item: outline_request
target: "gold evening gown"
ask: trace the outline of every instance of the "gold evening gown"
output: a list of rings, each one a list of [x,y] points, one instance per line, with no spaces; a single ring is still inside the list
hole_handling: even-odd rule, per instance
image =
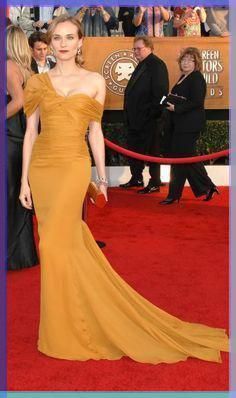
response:
[[[30,77],[25,90],[25,112],[28,117],[39,107],[40,111],[41,131],[34,145],[30,164],[29,179],[38,222],[40,241],[39,245],[41,268],[41,299],[38,350],[51,357],[74,360],[103,359],[117,360],[125,355],[139,362],[157,364],[162,362],[173,363],[184,360],[189,356],[209,361],[221,362],[220,351],[228,351],[228,337],[223,329],[209,327],[204,325],[184,322],[153,305],[134,290],[114,271],[97,245],[87,226],[82,220],[82,206],[91,176],[91,163],[85,137],[89,122],[93,120],[100,122],[103,110],[99,102],[85,94],[77,94],[65,97],[56,92],[47,73]]]

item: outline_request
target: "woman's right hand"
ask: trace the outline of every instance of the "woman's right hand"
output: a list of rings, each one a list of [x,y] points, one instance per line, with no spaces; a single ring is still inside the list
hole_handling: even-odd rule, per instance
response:
[[[21,188],[20,192],[19,199],[23,207],[30,210],[32,209],[32,201],[30,188],[28,182],[25,182],[21,184]]]
[[[167,105],[166,108],[168,111],[170,111],[174,112],[175,110],[175,105],[169,102],[167,102],[168,107]]]

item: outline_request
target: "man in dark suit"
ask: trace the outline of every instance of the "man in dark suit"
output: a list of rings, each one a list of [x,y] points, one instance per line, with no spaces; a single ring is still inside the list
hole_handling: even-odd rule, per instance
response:
[[[160,155],[160,141],[162,129],[162,114],[160,102],[161,98],[168,93],[169,87],[168,71],[164,62],[153,53],[154,48],[151,38],[146,36],[136,36],[134,39],[134,49],[135,56],[139,63],[132,75],[125,90],[124,105],[125,118],[128,135],[127,140],[129,149],[135,152],[156,156]],[[131,179],[127,183],[119,185],[124,188],[137,187],[143,187],[143,178],[142,174],[144,167],[144,162],[136,159],[130,158],[130,163]],[[149,166],[150,179],[147,186],[137,192],[144,194],[160,190],[161,183],[160,176],[160,165],[152,162]]]
[[[48,51],[48,40],[46,34],[40,31],[36,31],[30,35],[29,40],[28,38],[29,45],[31,49],[32,55],[31,69],[36,73],[43,73],[47,72],[55,66],[55,62],[54,62],[50,59],[47,57]]]

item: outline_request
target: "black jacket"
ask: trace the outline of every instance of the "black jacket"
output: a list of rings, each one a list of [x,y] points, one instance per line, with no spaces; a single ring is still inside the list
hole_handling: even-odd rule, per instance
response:
[[[125,91],[124,102],[124,107],[126,123],[129,129],[138,130],[142,129],[146,125],[160,118],[162,110],[160,103],[161,98],[169,92],[169,84],[168,73],[166,65],[162,60],[152,53],[138,64],[129,81]]]
[[[38,68],[37,62],[36,62],[34,58],[32,58],[31,65],[31,67],[32,71],[36,73],[37,74],[39,73]],[[57,64],[56,63],[49,59],[50,69],[55,68],[53,67]]]
[[[200,71],[194,71],[184,79],[182,83],[177,84],[173,87],[172,92],[182,96],[186,97],[186,101],[180,104],[175,105],[175,112],[171,112],[174,130],[176,132],[200,132],[205,126],[205,117],[204,102],[206,94],[206,83],[204,78]]]

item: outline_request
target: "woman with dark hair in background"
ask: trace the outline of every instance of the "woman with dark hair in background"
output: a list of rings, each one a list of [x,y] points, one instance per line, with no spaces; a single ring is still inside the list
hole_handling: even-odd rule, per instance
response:
[[[169,111],[168,117],[168,121],[170,133],[170,157],[189,157],[196,156],[196,144],[201,132],[205,126],[205,117],[204,102],[206,94],[206,83],[201,71],[202,62],[200,53],[198,49],[193,47],[188,47],[182,51],[179,57],[178,62],[181,73],[179,80],[172,89],[171,93],[177,95],[178,103],[174,103],[175,97],[172,96],[173,104],[170,100],[166,109]],[[207,174],[206,170],[202,162],[197,163],[177,164],[171,165],[171,178],[169,186],[169,192],[167,198],[159,204],[168,205],[180,200],[186,179],[187,179],[195,196],[198,197],[205,195],[205,201],[210,201],[215,193],[219,194],[218,190]]]
[[[38,259],[34,241],[33,230],[32,211],[26,209],[21,206],[19,199],[21,180],[22,154],[23,141],[25,132],[25,118],[23,112],[23,88],[31,74],[31,57],[27,37],[20,27],[10,25],[7,29],[7,131],[8,155],[8,183],[7,187],[8,201],[8,257],[7,259],[8,269],[14,270],[32,266],[38,264]]]

